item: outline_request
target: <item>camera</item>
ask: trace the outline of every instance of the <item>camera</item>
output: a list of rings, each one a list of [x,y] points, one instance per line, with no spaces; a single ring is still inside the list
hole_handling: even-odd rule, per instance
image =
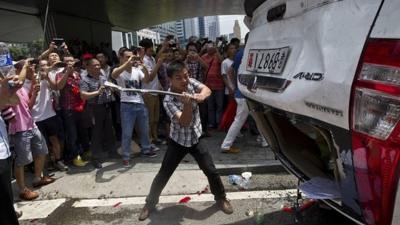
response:
[[[60,47],[64,42],[64,39],[62,38],[53,38],[53,40],[52,40],[59,49]]]
[[[54,67],[58,68],[62,68],[67,66],[68,65],[64,62],[60,62],[62,61],[56,63],[55,62]]]

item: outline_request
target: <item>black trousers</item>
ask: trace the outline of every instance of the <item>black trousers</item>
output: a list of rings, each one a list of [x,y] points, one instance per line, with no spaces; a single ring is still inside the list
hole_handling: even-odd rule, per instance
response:
[[[102,153],[106,152],[110,152],[116,150],[116,142],[112,123],[111,112],[111,104],[100,104],[98,105],[89,105],[92,107],[94,126],[93,124],[92,133],[91,145],[92,155],[92,160],[100,160]]]
[[[200,168],[204,173],[207,177],[210,187],[210,189],[216,201],[226,198],[225,190],[220,177],[216,169],[211,156],[206,147],[202,145],[202,141],[198,144],[191,147],[185,147],[169,139],[168,147],[166,152],[160,169],[154,180],[151,186],[150,192],[146,199],[146,206],[153,209],[159,200],[159,196],[173,173],[181,161],[188,153],[192,155],[198,164]]]
[[[64,151],[64,155],[67,160],[71,160],[82,153],[82,149],[87,151],[89,148],[89,136],[88,132],[87,125],[90,121],[84,121],[83,112],[78,112],[71,110],[62,110],[62,117],[64,124],[66,139],[66,151]],[[90,120],[89,118],[85,120]],[[79,142],[81,144],[80,148]]]
[[[14,209],[13,202],[13,196],[11,184],[11,168],[12,164],[11,161],[11,157],[7,158],[9,159],[4,159],[0,160],[0,224],[5,225],[19,225],[18,220]]]

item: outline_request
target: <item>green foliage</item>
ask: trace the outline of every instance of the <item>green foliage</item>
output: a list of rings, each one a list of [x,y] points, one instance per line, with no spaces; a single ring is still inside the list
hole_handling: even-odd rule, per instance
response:
[[[41,54],[43,46],[43,41],[44,40],[40,39],[39,40],[35,40],[31,42],[27,43],[20,43],[16,44],[10,43],[9,50],[13,59],[18,60],[22,58],[31,57],[36,58]]]

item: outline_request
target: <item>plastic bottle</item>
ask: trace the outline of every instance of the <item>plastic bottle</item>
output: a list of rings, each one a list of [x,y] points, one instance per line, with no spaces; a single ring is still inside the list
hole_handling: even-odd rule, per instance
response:
[[[5,43],[1,42],[0,43],[0,76],[5,77],[11,75],[10,72],[12,70],[13,66],[11,55],[10,55],[8,47]]]
[[[233,185],[237,185],[240,189],[245,189],[245,190],[249,188],[250,184],[250,180],[248,179],[246,179],[239,175],[229,175],[228,178],[228,182]]]

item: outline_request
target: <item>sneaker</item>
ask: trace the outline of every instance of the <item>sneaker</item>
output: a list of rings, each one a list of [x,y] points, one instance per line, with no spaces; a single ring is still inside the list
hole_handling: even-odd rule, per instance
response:
[[[233,208],[229,201],[226,199],[221,199],[223,200],[218,200],[217,203],[222,211],[226,214],[232,214],[233,212]]]
[[[262,142],[263,141],[263,137],[260,135],[258,135],[256,139],[257,142]]]
[[[142,153],[143,156],[151,158],[157,157],[157,154],[153,151],[148,151],[150,152]]]
[[[268,147],[269,145],[265,139],[264,137],[263,140],[261,142],[261,146],[264,147]]]
[[[27,188],[25,188],[19,195],[20,199],[24,200],[29,201],[36,199],[36,198],[40,196],[39,195],[38,193],[31,190]]]
[[[138,221],[143,221],[147,219],[149,217],[150,213],[150,208],[146,206],[144,206],[141,211],[138,219],[140,220]]]
[[[150,147],[151,151],[156,152],[160,150],[161,149],[154,144],[150,144],[152,145]]]
[[[44,176],[40,178],[40,180],[33,182],[32,185],[35,189],[36,188],[50,184],[54,182],[55,180],[56,179],[46,176]]]
[[[79,155],[74,159],[73,160],[73,165],[77,167],[82,167],[86,166],[87,162],[82,160],[80,156]]]
[[[231,147],[228,149],[221,149],[222,151],[222,153],[233,153],[233,154],[241,152],[240,151],[240,149],[235,147]]]
[[[130,165],[130,164],[129,160],[123,160],[123,162],[122,162],[124,167],[129,167]]]
[[[57,170],[62,171],[67,171],[69,169],[68,166],[66,166],[62,160],[58,160],[54,165]]]

